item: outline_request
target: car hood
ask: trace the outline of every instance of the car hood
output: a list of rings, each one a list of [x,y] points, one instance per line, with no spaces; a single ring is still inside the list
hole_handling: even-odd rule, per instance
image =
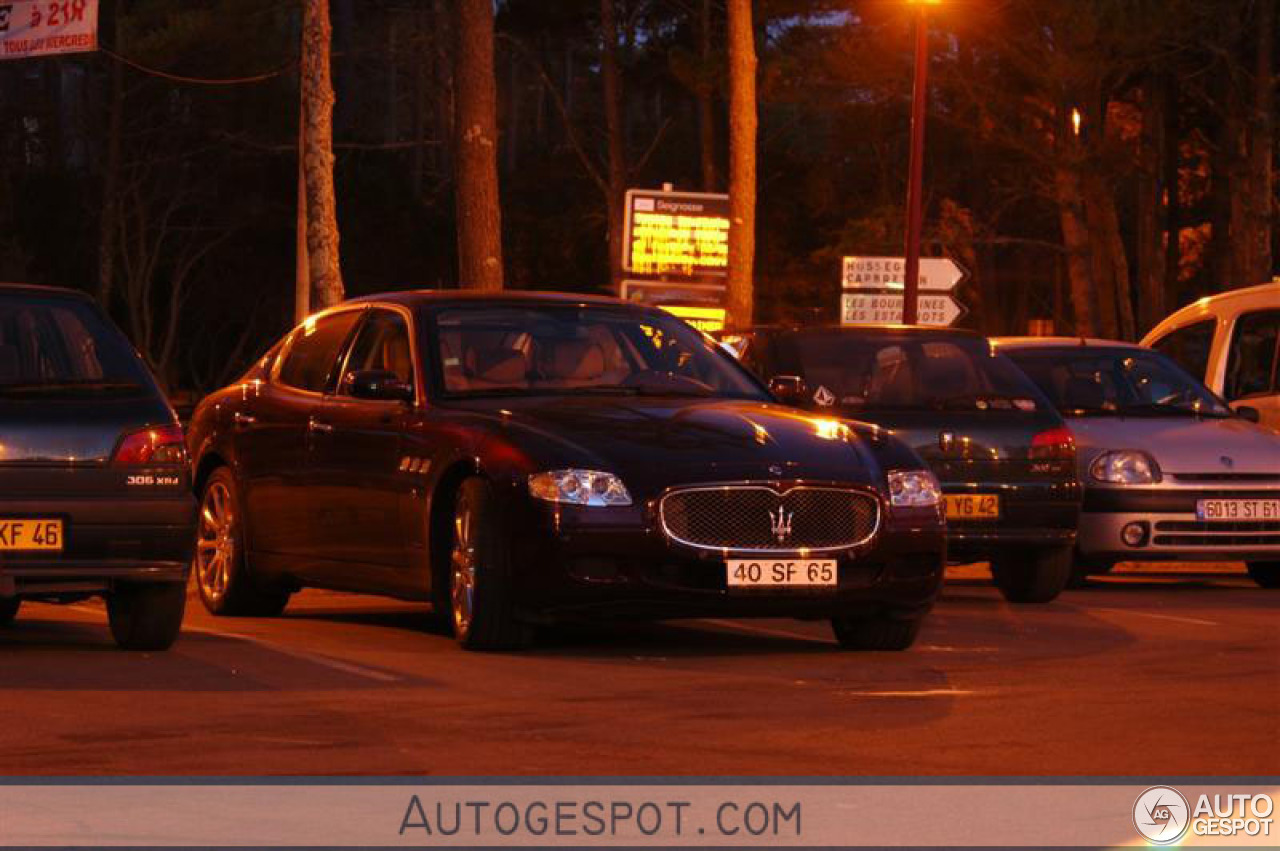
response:
[[[1245,473],[1280,475],[1280,436],[1241,418],[1145,417],[1072,417],[1067,421],[1077,439],[1081,463],[1085,467],[1103,451],[1133,449],[1143,450],[1154,456],[1162,471],[1176,474]]]
[[[871,485],[882,479],[871,446],[874,441],[888,439],[870,428],[813,416],[777,405],[739,400],[631,397],[558,397],[530,399],[470,400],[457,406],[492,422],[510,442],[541,466],[589,466],[622,475],[629,485],[643,482],[659,487],[686,482],[749,479],[824,479]]]

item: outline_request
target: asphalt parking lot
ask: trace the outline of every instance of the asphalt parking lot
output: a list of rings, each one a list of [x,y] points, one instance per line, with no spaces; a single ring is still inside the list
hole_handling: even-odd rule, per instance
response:
[[[979,566],[952,570],[946,592],[916,647],[907,653],[846,653],[832,643],[827,624],[786,621],[698,621],[556,630],[524,654],[471,655],[431,628],[426,608],[360,596],[305,591],[280,619],[212,619],[192,598],[184,635],[170,653],[130,654],[113,648],[99,603],[62,607],[28,604],[13,627],[0,631],[0,775],[80,774],[211,775],[231,774],[528,775],[1262,775],[1280,763],[1280,595],[1259,589],[1234,565],[1211,568],[1126,567],[1045,607],[1012,607],[1000,598]]]

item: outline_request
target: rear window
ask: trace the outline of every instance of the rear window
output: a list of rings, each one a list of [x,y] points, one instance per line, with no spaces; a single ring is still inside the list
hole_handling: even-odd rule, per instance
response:
[[[149,376],[128,342],[92,304],[77,299],[0,294],[0,393],[11,395],[24,392],[48,392],[58,390],[143,390],[149,386]]]
[[[798,333],[789,340],[793,359],[816,402],[853,411],[906,410],[1010,410],[1035,411],[1043,397],[1019,370],[1002,355],[992,353],[986,341],[966,338],[929,337],[920,335],[865,335],[838,331]]]

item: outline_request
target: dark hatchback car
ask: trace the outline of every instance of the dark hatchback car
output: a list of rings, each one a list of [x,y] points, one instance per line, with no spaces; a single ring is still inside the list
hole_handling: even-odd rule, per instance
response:
[[[186,583],[192,558],[195,509],[181,427],[150,373],[123,335],[87,296],[69,290],[0,284],[0,624],[12,622],[24,600],[70,603],[96,595],[104,595],[112,634],[119,645],[129,649],[164,649],[176,639],[183,619]]]
[[[471,296],[454,293],[399,293],[347,303],[311,318],[287,336],[239,381],[199,404],[188,436],[202,502],[196,573],[202,599],[214,614],[278,613],[296,588],[314,585],[432,602],[465,648],[515,648],[527,642],[531,626],[556,620],[695,617],[715,615],[831,618],[840,644],[854,648],[899,649],[909,646],[940,587],[946,535],[935,480],[912,450],[879,430],[806,415],[775,404],[761,385],[711,340],[665,312],[611,299],[540,294]]]
[[[1017,602],[1048,602],[1068,585],[1081,500],[1072,434],[1038,388],[981,336],[960,330],[899,326],[870,327],[764,328],[722,336],[726,345],[782,399],[807,410],[879,424],[910,445],[927,462],[942,483],[949,530],[949,554],[954,562],[990,561],[994,581],[1007,599]]]

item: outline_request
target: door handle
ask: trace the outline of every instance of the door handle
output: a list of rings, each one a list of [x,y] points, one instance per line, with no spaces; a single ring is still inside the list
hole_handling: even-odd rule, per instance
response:
[[[233,416],[233,423],[236,428],[244,429],[257,423],[257,417],[237,411]]]
[[[309,421],[308,427],[310,431],[318,433],[328,434],[333,432],[334,428],[332,425],[319,421],[312,417]]]

